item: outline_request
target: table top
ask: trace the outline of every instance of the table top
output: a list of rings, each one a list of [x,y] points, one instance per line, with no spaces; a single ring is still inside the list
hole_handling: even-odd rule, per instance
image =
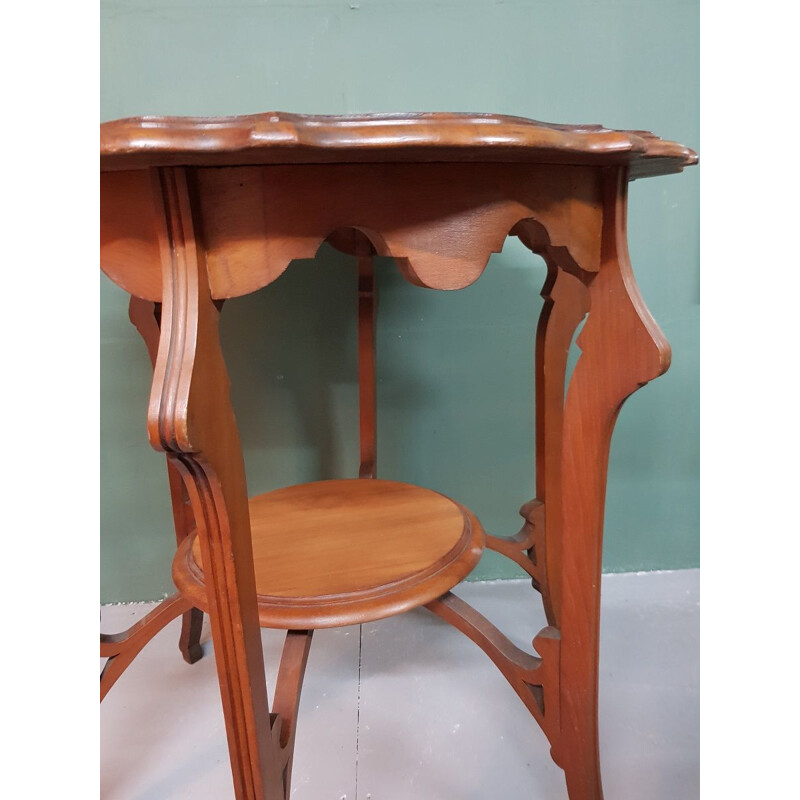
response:
[[[429,162],[519,162],[551,164],[609,165],[628,164],[630,179],[674,173],[697,162],[697,155],[689,148],[646,131],[606,129],[599,125],[558,125],[513,116],[459,113],[404,113],[331,116],[294,114],[276,111],[252,115],[220,117],[182,117],[150,116],[117,120],[101,124],[101,171],[141,169],[159,166],[219,166],[308,163]]]

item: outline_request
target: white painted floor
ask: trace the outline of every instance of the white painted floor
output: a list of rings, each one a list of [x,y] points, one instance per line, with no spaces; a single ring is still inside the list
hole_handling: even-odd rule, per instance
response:
[[[398,617],[358,627],[316,632],[301,700],[292,793],[292,800],[567,800],[562,771],[551,762],[546,738],[486,656],[461,634],[423,609]],[[606,800],[693,800],[699,796],[699,570],[603,576],[600,694],[601,753]],[[211,644],[204,632],[204,659],[190,667],[177,652],[178,620],[157,635],[115,685],[101,706],[101,788],[103,800],[228,800],[233,794]],[[530,648],[531,639],[545,624],[539,597],[524,580],[464,584],[456,590],[522,647]],[[154,604],[103,606],[102,631],[122,630],[146,613]],[[263,631],[269,685],[273,684],[283,633]]]

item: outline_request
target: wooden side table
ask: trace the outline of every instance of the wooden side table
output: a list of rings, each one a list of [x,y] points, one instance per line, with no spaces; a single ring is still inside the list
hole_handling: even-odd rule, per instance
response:
[[[692,150],[641,131],[614,131],[595,126],[562,126],[494,115],[414,114],[325,117],[277,113],[227,118],[137,118],[101,125],[101,266],[108,276],[131,295],[130,315],[149,347],[155,369],[147,418],[151,445],[166,453],[178,545],[172,569],[177,592],[126,633],[101,637],[101,653],[109,658],[101,679],[101,698],[149,639],[173,618],[183,614],[182,653],[190,663],[201,656],[198,640],[202,613],[209,613],[237,800],[288,799],[297,706],[313,629],[375,620],[423,605],[472,638],[504,675],[549,738],[553,759],[564,769],[570,800],[601,800],[597,710],[601,549],[607,462],[614,422],[625,398],[669,367],[670,348],[640,297],[628,259],[626,236],[627,185],[633,179],[677,172],[698,160]],[[509,539],[489,535],[466,507],[431,490],[376,478],[374,255],[391,256],[409,282],[435,289],[459,289],[476,281],[510,234],[546,261],[548,272],[536,341],[536,497],[522,505],[522,529]],[[324,240],[357,258],[361,461],[358,479],[325,481],[286,488],[248,499],[242,455],[218,334],[218,317],[225,299],[251,293],[276,279],[293,259],[312,258]],[[536,654],[523,651],[450,590],[473,569],[485,546],[519,563],[541,595],[549,624],[533,641]],[[267,700],[259,626],[288,630],[271,712]],[[588,314],[578,341],[582,353],[566,385],[567,354],[575,330]]]

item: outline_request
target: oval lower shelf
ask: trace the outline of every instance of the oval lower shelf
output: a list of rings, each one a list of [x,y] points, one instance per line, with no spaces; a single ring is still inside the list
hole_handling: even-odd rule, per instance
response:
[[[260,622],[263,628],[310,629],[356,624],[389,616],[423,605],[443,594],[468,575],[481,557],[485,534],[479,520],[463,506],[435,491],[403,483],[374,479],[350,479],[314,482],[280,489],[251,498],[249,503]],[[192,533],[179,548],[172,568],[177,587],[204,611],[208,611],[199,539]]]

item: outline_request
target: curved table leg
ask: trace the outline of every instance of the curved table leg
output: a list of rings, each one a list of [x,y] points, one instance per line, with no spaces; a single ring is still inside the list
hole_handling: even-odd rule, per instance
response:
[[[372,248],[369,242],[358,241],[358,345],[360,457],[359,478],[375,478],[377,473],[376,380],[375,347],[376,337],[377,289]]]
[[[163,307],[159,343],[148,413],[148,433],[152,447],[167,453],[169,461],[178,470],[189,498],[202,554],[215,659],[226,730],[236,800],[276,800],[284,796],[282,772],[270,722],[258,612],[244,460],[229,391],[229,380],[219,340],[219,307],[211,296],[205,251],[199,227],[192,171],[182,168],[162,167],[152,173],[154,200],[159,211],[158,240],[162,265]]]
[[[609,450],[615,422],[626,397],[667,370],[670,359],[669,345],[647,309],[636,286],[627,251],[626,217],[628,176],[623,168],[608,168],[603,175],[601,262],[597,273],[583,271],[550,244],[545,232],[537,225],[520,226],[516,232],[533,251],[545,256],[549,275],[542,293],[546,301],[537,332],[537,498],[520,509],[526,525],[514,538],[487,537],[486,547],[508,556],[526,570],[542,593],[550,629],[559,641],[558,656],[549,660],[556,665],[558,680],[550,679],[548,713],[540,718],[535,707],[526,703],[549,737],[553,759],[564,769],[570,800],[602,800],[598,731],[598,669],[603,520]],[[521,679],[519,659],[500,657],[500,633],[468,606],[444,599],[428,606],[480,645],[513,685]],[[577,341],[581,354],[564,395],[568,351],[574,331],[588,310],[587,320]],[[554,695],[559,713],[552,712]]]
[[[297,724],[297,716],[303,680],[313,634],[313,630],[288,630],[284,644],[276,684],[271,722],[274,736],[277,740],[280,761],[283,772],[283,783],[286,800],[290,798],[292,765]]]
[[[561,737],[553,758],[564,768],[570,800],[601,800],[603,795],[600,774],[597,709],[602,536],[608,459],[613,428],[624,399],[669,368],[670,348],[639,294],[628,258],[626,234],[627,173],[621,168],[608,168],[604,181],[602,251],[601,267],[595,276],[583,275],[589,289],[590,311],[577,343],[582,351],[568,387],[564,416],[561,509],[562,516],[561,701]]]
[[[129,318],[145,342],[152,365],[155,366],[160,333],[160,321],[161,307],[157,304],[131,295],[129,306]],[[177,545],[179,545],[191,530],[194,524],[190,504],[180,474],[173,464],[167,458],[167,468]],[[203,612],[196,608],[191,608],[183,614],[181,633],[179,639],[179,649],[185,661],[190,664],[196,663],[204,655],[200,642],[203,620]]]
[[[533,252],[541,256],[547,267],[547,277],[541,292],[544,302],[537,326],[535,340],[536,498],[523,505],[519,512],[524,520],[523,528],[515,538],[529,546],[525,554],[495,547],[492,541],[487,540],[487,547],[506,554],[518,563],[531,575],[533,586],[540,592],[549,625],[558,627],[560,623],[562,568],[562,484],[561,480],[566,381],[570,348],[576,331],[589,310],[589,293],[580,269],[565,246],[552,246],[547,230],[538,222],[528,218],[511,230]]]
[[[193,607],[183,614],[181,632],[179,639],[179,649],[185,661],[190,664],[194,664],[202,658],[203,650],[200,641],[203,624],[203,611]]]

